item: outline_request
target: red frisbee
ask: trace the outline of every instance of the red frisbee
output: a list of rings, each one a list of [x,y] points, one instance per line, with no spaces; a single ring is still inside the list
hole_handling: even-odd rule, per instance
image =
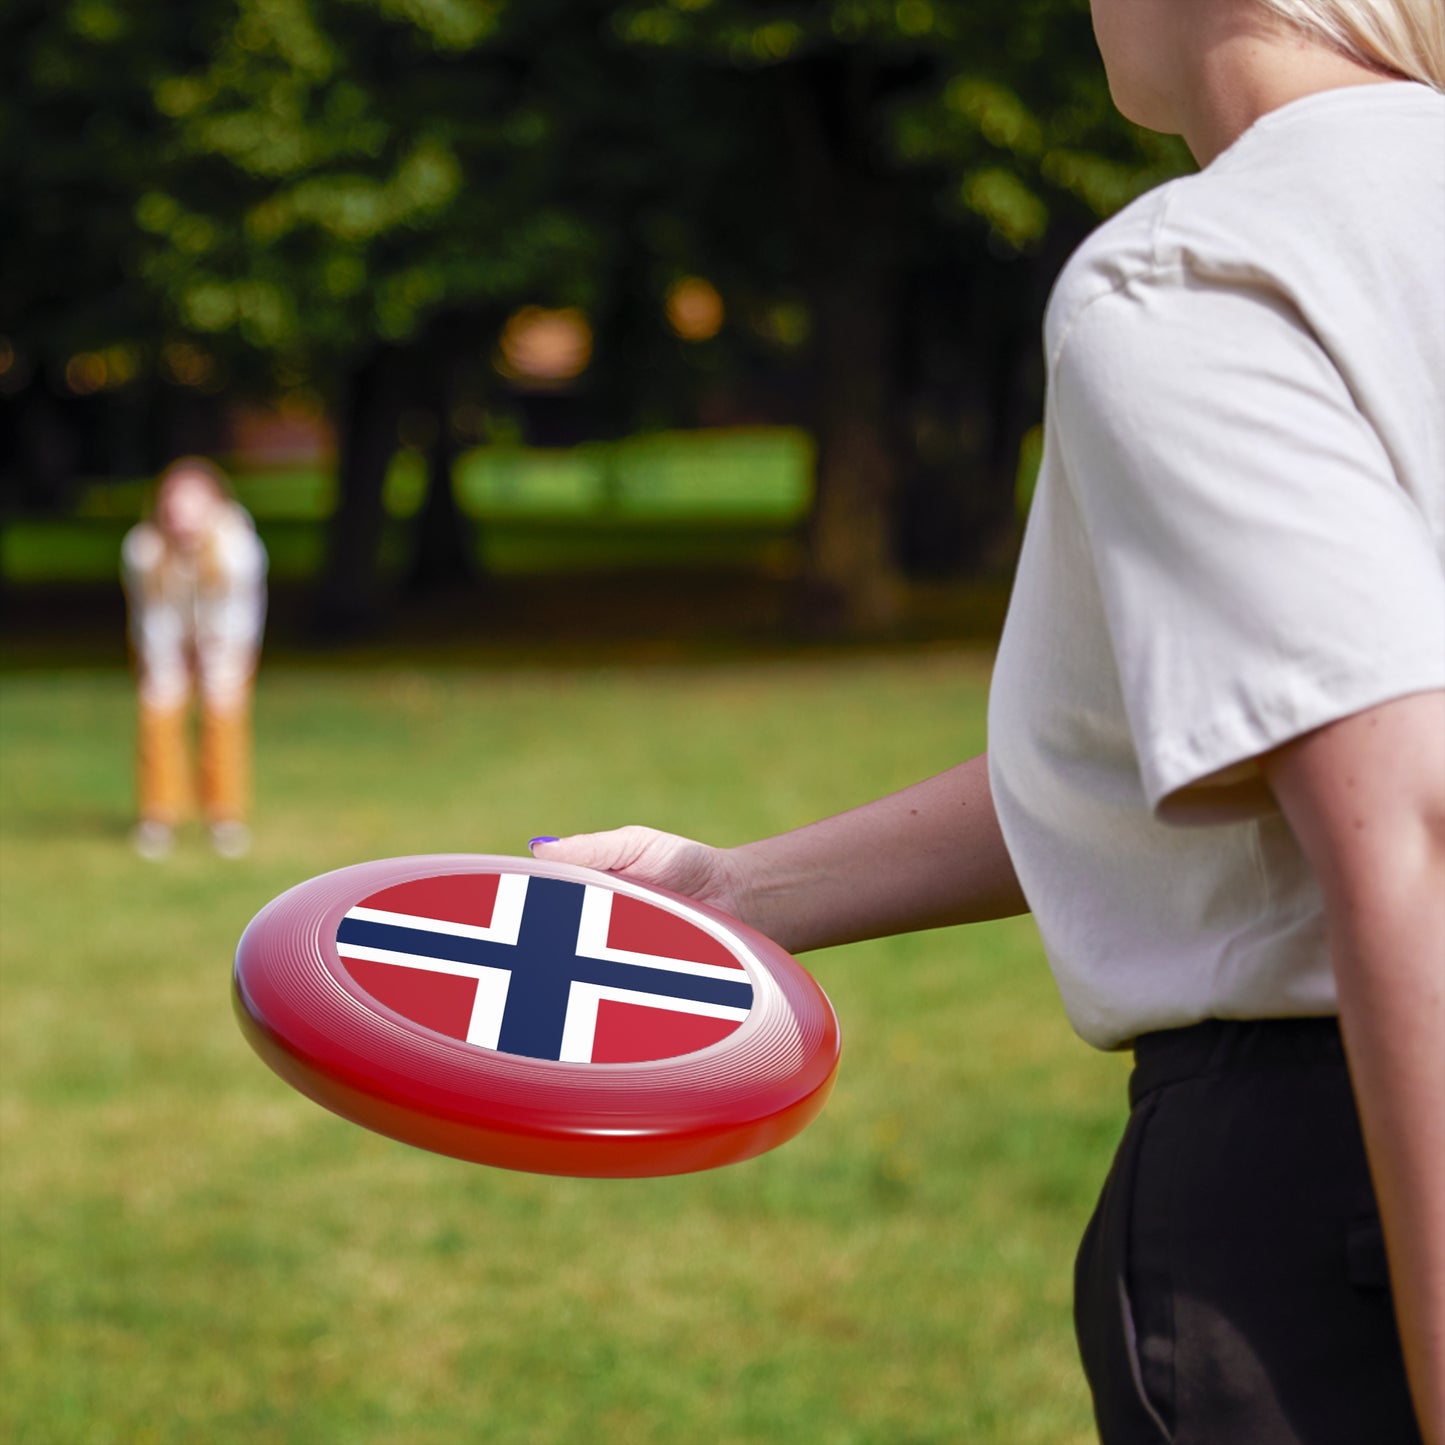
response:
[[[704,904],[592,870],[528,859],[479,855],[431,855],[386,860],[345,868],[299,885],[274,900],[247,926],[236,955],[233,998],[244,1034],[269,1066],[308,1097],[350,1120],[412,1145],[471,1161],[539,1173],[618,1177],[668,1175],[720,1166],[755,1156],[792,1138],[819,1113],[832,1086],[840,1053],[837,1020],[823,991],[797,962],[758,932]]]

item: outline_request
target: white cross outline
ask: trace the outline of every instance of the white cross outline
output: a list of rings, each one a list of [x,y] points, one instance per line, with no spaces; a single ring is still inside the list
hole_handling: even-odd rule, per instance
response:
[[[511,978],[511,970],[462,963],[362,945],[337,943],[338,955],[475,980],[477,987],[466,1036],[467,1043],[496,1050]],[[527,889],[527,874],[499,874],[491,923],[485,927],[360,906],[349,909],[346,917],[404,927],[417,931],[470,938],[515,946],[519,936]]]
[[[362,945],[337,942],[338,956],[472,979],[477,986],[465,1041],[496,1051],[513,971]],[[745,1020],[751,1009],[677,998],[575,980],[570,984],[559,1061],[590,1063],[600,1003],[604,999],[703,1017]],[[614,890],[586,883],[576,948],[578,955],[734,982],[747,981],[758,991],[750,970],[668,957],[612,947],[608,943]],[[500,874],[491,925],[484,927],[359,906],[349,909],[345,917],[514,946],[519,938],[529,874]],[[672,913],[697,928],[697,923],[679,912]]]

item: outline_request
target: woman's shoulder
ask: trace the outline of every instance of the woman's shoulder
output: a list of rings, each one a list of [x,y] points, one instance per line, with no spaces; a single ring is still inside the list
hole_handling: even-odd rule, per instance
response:
[[[1287,233],[1297,230],[1303,242],[1309,226],[1308,208],[1249,195],[1250,184],[1227,168],[1213,167],[1168,181],[1143,195],[1094,230],[1069,258],[1052,290],[1046,317],[1047,356],[1052,363],[1082,316],[1103,299],[1127,296],[1137,286],[1182,287],[1219,281],[1286,288],[1296,246]]]
[[[1065,266],[1051,296],[1045,328],[1051,362],[1082,315],[1101,298],[1126,294],[1136,285],[1163,287],[1238,286],[1271,292],[1307,317],[1330,312],[1360,288],[1373,293],[1378,304],[1390,294],[1407,295],[1411,308],[1432,307],[1443,287],[1439,256],[1445,253],[1445,98],[1421,85],[1400,84],[1317,93],[1267,114],[1207,168],[1151,190],[1091,233]]]
[[[1156,270],[1159,235],[1179,191],[1198,177],[1181,177],[1148,191],[1094,230],[1071,255],[1055,282],[1047,308],[1045,326],[1046,354],[1052,362],[1079,316],[1096,301],[1123,291],[1134,281]]]

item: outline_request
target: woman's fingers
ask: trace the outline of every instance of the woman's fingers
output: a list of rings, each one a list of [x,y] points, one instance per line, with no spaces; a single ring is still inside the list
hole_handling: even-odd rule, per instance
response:
[[[720,851],[698,842],[641,826],[634,825],[602,832],[578,834],[558,839],[536,838],[529,845],[534,856],[544,861],[567,863],[622,875],[640,883],[660,887],[723,906],[731,902],[726,869]]]

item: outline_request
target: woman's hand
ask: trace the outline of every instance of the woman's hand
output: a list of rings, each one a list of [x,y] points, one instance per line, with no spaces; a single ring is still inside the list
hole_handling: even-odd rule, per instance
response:
[[[695,899],[751,924],[743,870],[732,853],[706,844],[642,826],[632,825],[608,831],[580,834],[553,840],[533,839],[532,853],[542,861],[567,863],[613,873],[645,885],[666,889]]]

